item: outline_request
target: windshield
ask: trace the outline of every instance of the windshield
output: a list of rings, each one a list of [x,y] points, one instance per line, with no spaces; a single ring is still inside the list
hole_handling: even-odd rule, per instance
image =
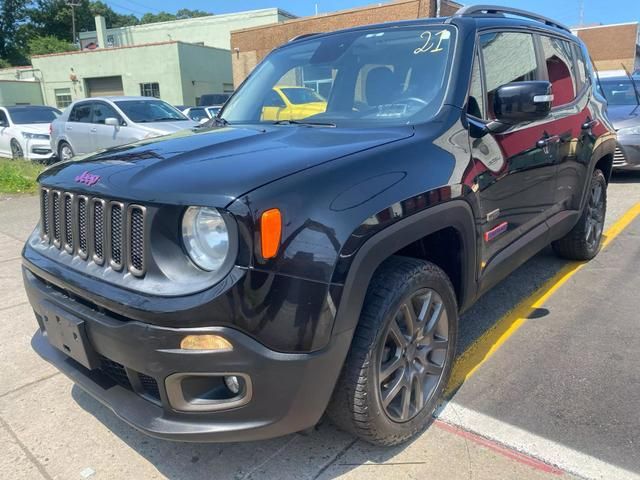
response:
[[[51,122],[61,115],[60,111],[56,109],[47,107],[16,107],[7,109],[14,124],[46,124]]]
[[[128,100],[126,101],[116,101],[115,103],[130,120],[136,123],[144,123],[174,121],[184,121],[188,120],[186,116],[170,105],[163,101],[159,100]]]
[[[622,78],[620,79],[601,79],[600,82],[603,91],[609,105],[638,105],[638,100],[631,81],[627,78]],[[636,81],[637,88],[640,90],[640,81]]]
[[[414,124],[432,117],[441,106],[445,92],[455,38],[455,29],[449,26],[432,26],[385,28],[345,32],[293,43],[275,51],[259,65],[238,93],[232,97],[222,111],[221,116],[230,123],[281,123],[294,122],[342,126]]]

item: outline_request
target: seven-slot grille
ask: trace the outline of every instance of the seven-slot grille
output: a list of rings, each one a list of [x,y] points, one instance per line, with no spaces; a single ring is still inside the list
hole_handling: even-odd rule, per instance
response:
[[[108,266],[117,271],[127,270],[137,276],[143,276],[146,270],[145,249],[145,234],[146,210],[144,206],[94,198],[67,192],[44,188],[41,191],[41,234],[44,241],[84,260],[91,260],[100,265]]]
[[[626,165],[626,159],[624,153],[621,149],[620,147],[616,147],[613,157],[613,166],[622,166]]]

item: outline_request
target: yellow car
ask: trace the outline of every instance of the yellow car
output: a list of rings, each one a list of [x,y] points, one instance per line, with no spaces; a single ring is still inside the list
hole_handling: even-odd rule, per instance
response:
[[[290,120],[298,120],[325,112],[327,105],[327,101],[311,88],[295,86],[275,86],[271,91],[265,101],[262,111],[262,120],[267,121]]]

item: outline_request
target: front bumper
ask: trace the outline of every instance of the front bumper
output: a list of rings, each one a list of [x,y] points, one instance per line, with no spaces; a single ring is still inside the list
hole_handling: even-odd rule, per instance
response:
[[[327,405],[351,340],[350,332],[335,336],[326,348],[318,352],[302,354],[280,353],[269,349],[247,335],[228,327],[176,328],[160,327],[136,321],[113,318],[73,299],[24,268],[23,273],[26,291],[41,328],[32,339],[33,349],[43,358],[55,366],[82,388],[108,407],[124,421],[145,433],[155,437],[184,441],[230,442],[272,438],[309,428],[319,420]],[[251,397],[245,405],[213,412],[179,412],[170,404],[165,383],[167,377],[179,373],[225,374],[230,372],[246,375],[251,381]],[[42,317],[52,309],[82,321],[91,353],[101,360],[100,368],[89,370],[49,343]],[[232,343],[234,351],[186,351],[179,348],[181,338],[196,334],[219,334]],[[119,380],[112,370],[120,366],[125,378]]]
[[[640,171],[640,135],[630,135],[624,136],[618,135],[618,144],[614,154],[613,169],[619,171]]]
[[[27,139],[24,141],[23,150],[26,158],[30,160],[47,160],[51,158],[54,154],[50,144],[50,140],[38,139]]]

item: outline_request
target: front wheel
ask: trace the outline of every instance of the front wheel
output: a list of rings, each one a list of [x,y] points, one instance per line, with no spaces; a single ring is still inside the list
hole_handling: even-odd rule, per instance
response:
[[[566,236],[552,243],[554,250],[558,256],[568,259],[585,261],[594,258],[600,249],[606,213],[607,193],[607,183],[602,170],[596,169],[592,176],[586,205],[578,222]]]
[[[13,161],[14,160],[22,159],[24,158],[24,154],[21,146],[17,140],[13,139],[12,139],[10,144],[12,156]]]
[[[339,427],[356,435],[373,444],[390,446],[404,442],[428,426],[448,380],[455,353],[458,318],[455,294],[449,279],[441,269],[426,261],[402,257],[391,257],[379,267],[369,287],[350,351],[337,384],[327,412],[330,419]]]

